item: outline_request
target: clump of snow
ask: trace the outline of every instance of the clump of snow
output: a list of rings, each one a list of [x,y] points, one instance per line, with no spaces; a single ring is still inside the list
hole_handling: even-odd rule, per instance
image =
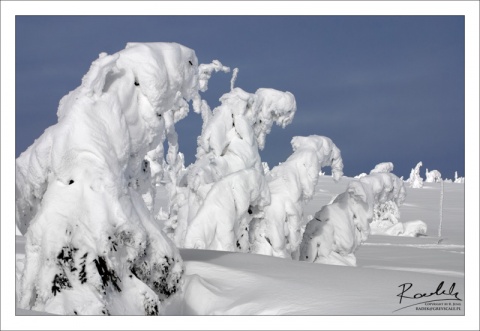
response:
[[[374,173],[383,172],[392,172],[394,167],[393,163],[391,162],[384,162],[376,165],[375,168],[370,171],[370,174]]]
[[[440,182],[442,180],[441,173],[437,170],[428,171],[428,169],[427,167],[425,174],[425,178],[426,176],[425,182],[432,183]]]
[[[356,176],[354,176],[355,179],[359,179],[368,175],[366,173],[362,173]]]
[[[16,221],[18,229],[26,236],[26,256],[19,294],[19,307],[61,314],[161,314],[166,299],[176,292],[181,284],[184,267],[178,250],[164,234],[152,215],[155,186],[162,174],[163,160],[163,141],[167,136],[169,144],[168,164],[177,178],[183,170],[173,124],[187,115],[189,99],[202,104],[198,92],[206,89],[209,76],[213,70],[226,70],[219,62],[199,66],[194,51],[175,43],[129,43],[124,50],[112,55],[101,53],[82,80],[82,85],[60,100],[57,124],[47,129],[16,161]]]
[[[423,165],[421,161],[416,165],[416,167],[415,168],[411,170],[410,176],[407,180],[407,183],[413,188],[422,188],[423,186],[423,179],[420,175],[420,167]]]
[[[371,231],[376,233],[389,234],[389,230],[392,226],[404,226],[398,222],[399,214],[398,208],[406,198],[406,192],[403,181],[390,172],[376,172],[350,182],[345,192],[339,195],[329,204],[320,209],[306,227],[300,249],[300,260],[319,263],[355,266],[356,262],[355,252],[362,243],[366,241]],[[395,235],[406,233],[402,227],[402,231],[398,231]],[[409,225],[407,233],[414,232]]]
[[[340,151],[332,141],[326,137],[313,135],[306,137],[296,136],[291,141],[294,153],[282,164],[273,168],[267,175],[267,181],[271,196],[271,203],[264,210],[264,216],[253,219],[250,231],[251,252],[255,253],[289,258],[294,257],[302,239],[302,232],[305,225],[303,218],[303,205],[312,198],[321,168],[325,166],[331,166],[333,179],[337,181],[343,176],[343,163]]]
[[[267,162],[262,162],[262,166],[263,168],[264,174],[268,174],[270,172],[270,168]]]

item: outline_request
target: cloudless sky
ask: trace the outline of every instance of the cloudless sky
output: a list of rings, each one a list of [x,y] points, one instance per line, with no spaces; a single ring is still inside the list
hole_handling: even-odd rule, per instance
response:
[[[57,122],[56,112],[60,98],[80,85],[83,76],[101,52],[114,53],[124,48],[127,42],[177,42],[195,50],[200,63],[208,63],[215,59],[232,68],[240,68],[235,86],[253,93],[259,88],[266,87],[293,92],[297,103],[297,112],[292,123],[284,129],[274,126],[260,157],[272,167],[285,160],[292,152],[290,141],[293,136],[315,134],[330,137],[342,152],[345,174],[351,176],[370,171],[378,162],[393,162],[395,175],[408,178],[411,169],[422,160],[421,176],[425,178],[425,168],[439,170],[444,178],[453,178],[455,170],[464,177],[465,142],[464,75],[464,16],[16,16],[16,62],[16,96],[16,157],[41,135],[46,128]],[[195,161],[196,139],[201,130],[201,117],[193,112],[176,125],[181,150],[185,155],[187,165]],[[231,74],[215,73],[204,96],[212,109],[219,105],[218,98],[230,89]]]

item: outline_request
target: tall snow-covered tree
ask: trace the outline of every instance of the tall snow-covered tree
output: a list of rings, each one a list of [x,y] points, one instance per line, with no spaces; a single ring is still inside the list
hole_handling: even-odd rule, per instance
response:
[[[421,168],[423,164],[421,161],[414,167],[416,168],[412,169],[409,178],[407,179],[407,183],[413,188],[422,188],[423,186],[423,179],[420,175],[420,168]]]
[[[302,238],[302,231],[305,224],[303,218],[303,205],[312,198],[321,168],[325,166],[331,166],[334,180],[338,181],[343,174],[343,163],[340,151],[332,141],[326,137],[313,135],[306,137],[297,136],[292,139],[293,154],[283,163],[273,168],[267,175],[267,181],[271,196],[271,203],[265,207],[264,213],[255,218],[249,232],[251,251],[258,254],[270,255],[278,257],[291,258],[298,248]]]
[[[274,122],[284,127],[292,121],[296,108],[295,100],[292,93],[263,88],[253,93],[249,93],[239,88],[233,88],[230,92],[223,95],[220,99],[221,104],[209,116],[205,105],[204,123],[201,136],[198,138],[197,161],[189,167],[186,179],[175,203],[179,206],[175,223],[170,223],[168,229],[176,244],[181,247],[203,247],[208,249],[248,251],[248,234],[249,224],[254,215],[261,212],[264,205],[269,202],[268,188],[264,183],[264,172],[259,152],[265,143],[265,138]],[[227,241],[217,240],[211,233],[197,233],[195,229],[200,229],[204,232],[208,229],[214,229],[218,231],[216,238],[221,236],[221,229],[225,229],[225,238],[231,238]],[[209,204],[213,202],[217,204],[224,204],[224,208],[218,209],[214,220],[210,219]],[[250,183],[251,187],[244,186],[241,182]],[[245,205],[243,201],[250,202]],[[216,224],[203,224],[209,222]],[[220,225],[220,221],[226,224]]]
[[[173,123],[183,117],[188,110],[188,101],[193,99],[197,106],[203,103],[198,93],[208,78],[199,76],[199,66],[194,51],[175,43],[129,43],[125,49],[112,55],[102,54],[92,64],[79,87],[61,99],[58,111],[58,123],[45,131],[16,161],[16,222],[20,231],[26,235],[26,258],[19,299],[21,308],[38,310],[61,314],[161,314],[164,301],[178,290],[184,269],[181,257],[176,247],[164,234],[152,215],[153,187],[163,169],[163,141],[167,135],[171,148],[168,163],[175,167],[176,138]]]

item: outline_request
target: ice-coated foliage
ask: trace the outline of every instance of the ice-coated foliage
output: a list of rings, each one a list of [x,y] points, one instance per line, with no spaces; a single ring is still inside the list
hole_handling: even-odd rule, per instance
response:
[[[423,165],[421,161],[416,165],[416,166],[413,170],[412,168],[409,178],[407,179],[407,183],[413,188],[422,188],[423,186],[423,179],[420,175],[420,167]]]
[[[325,206],[316,213],[311,221],[307,224],[300,248],[300,260],[319,263],[356,266],[356,259],[354,254],[362,242],[366,241],[371,231],[372,224],[377,229],[382,227],[385,221],[395,225],[400,224],[397,219],[399,217],[398,208],[405,200],[406,192],[403,181],[390,172],[377,172],[362,177],[349,183],[346,191],[335,198],[333,202]],[[377,223],[382,224],[377,228]]]
[[[26,257],[19,298],[21,308],[39,310],[62,314],[161,314],[164,300],[177,291],[182,279],[183,263],[178,251],[171,241],[165,236],[152,216],[155,186],[163,172],[163,141],[167,136],[169,145],[167,160],[171,177],[180,176],[182,170],[176,135],[173,124],[188,114],[188,100],[194,100],[197,106],[203,104],[197,92],[206,88],[206,68],[199,74],[199,66],[194,51],[175,43],[129,43],[125,49],[113,55],[101,54],[92,64],[79,87],[61,99],[58,111],[58,123],[45,131],[16,161],[16,222],[19,229],[26,237]]]
[[[291,142],[294,152],[286,161],[275,167],[267,174],[267,181],[271,196],[271,203],[265,207],[263,216],[254,219],[250,228],[250,235],[251,251],[255,253],[290,258],[296,253],[302,238],[302,230],[304,225],[303,214],[303,204],[312,198],[321,168],[327,166],[331,166],[333,179],[337,181],[343,176],[343,163],[340,151],[332,141],[326,137],[313,135],[306,137],[297,136],[293,138]]]
[[[198,136],[197,161],[189,167],[184,181],[177,186],[178,193],[173,201],[178,212],[167,223],[166,230],[179,247],[202,247],[210,249],[248,251],[248,228],[253,215],[259,213],[265,204],[270,201],[268,188],[264,183],[264,170],[258,150],[264,146],[266,136],[274,123],[284,127],[292,121],[296,108],[295,100],[292,93],[263,88],[258,90],[253,94],[238,88],[234,88],[220,98],[221,105],[215,108],[209,116],[203,116],[204,122],[201,136]],[[227,235],[223,239],[219,239],[222,227],[227,231],[232,231],[235,236]],[[217,210],[215,220],[209,219],[212,208]],[[205,233],[206,229],[217,229],[219,234]],[[241,203],[238,199],[248,201],[248,204]],[[223,208],[210,207],[223,204]],[[251,188],[241,183],[251,183]],[[201,224],[209,222],[213,224]]]
[[[427,167],[425,174],[425,178],[426,176],[425,182],[432,183],[440,182],[442,180],[441,173],[437,170],[428,171],[428,169]]]

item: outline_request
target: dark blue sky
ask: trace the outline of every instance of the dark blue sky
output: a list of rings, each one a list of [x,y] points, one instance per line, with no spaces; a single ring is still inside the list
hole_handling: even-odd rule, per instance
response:
[[[465,142],[464,85],[464,16],[16,16],[16,157],[49,127],[57,122],[56,112],[60,98],[79,85],[83,76],[100,52],[114,53],[124,48],[127,42],[177,42],[195,50],[200,63],[208,63],[215,58],[231,68],[239,67],[239,74],[235,85],[252,93],[262,86],[291,92],[295,95],[298,109],[292,124],[283,129],[275,126],[267,137],[265,150],[261,152],[262,159],[272,166],[284,161],[292,152],[290,142],[292,136],[317,134],[330,137],[343,153],[345,175],[352,176],[369,171],[379,162],[393,162],[395,175],[408,177],[411,170],[419,161],[423,162],[422,177],[426,168],[439,170],[444,178],[453,178],[455,170],[464,177]],[[200,116],[192,112],[187,118],[177,123],[180,149],[185,155],[187,164],[194,161],[197,137],[201,129]],[[209,82],[209,89],[204,95],[212,109],[217,106],[219,97],[229,90],[231,74],[216,73]]]

